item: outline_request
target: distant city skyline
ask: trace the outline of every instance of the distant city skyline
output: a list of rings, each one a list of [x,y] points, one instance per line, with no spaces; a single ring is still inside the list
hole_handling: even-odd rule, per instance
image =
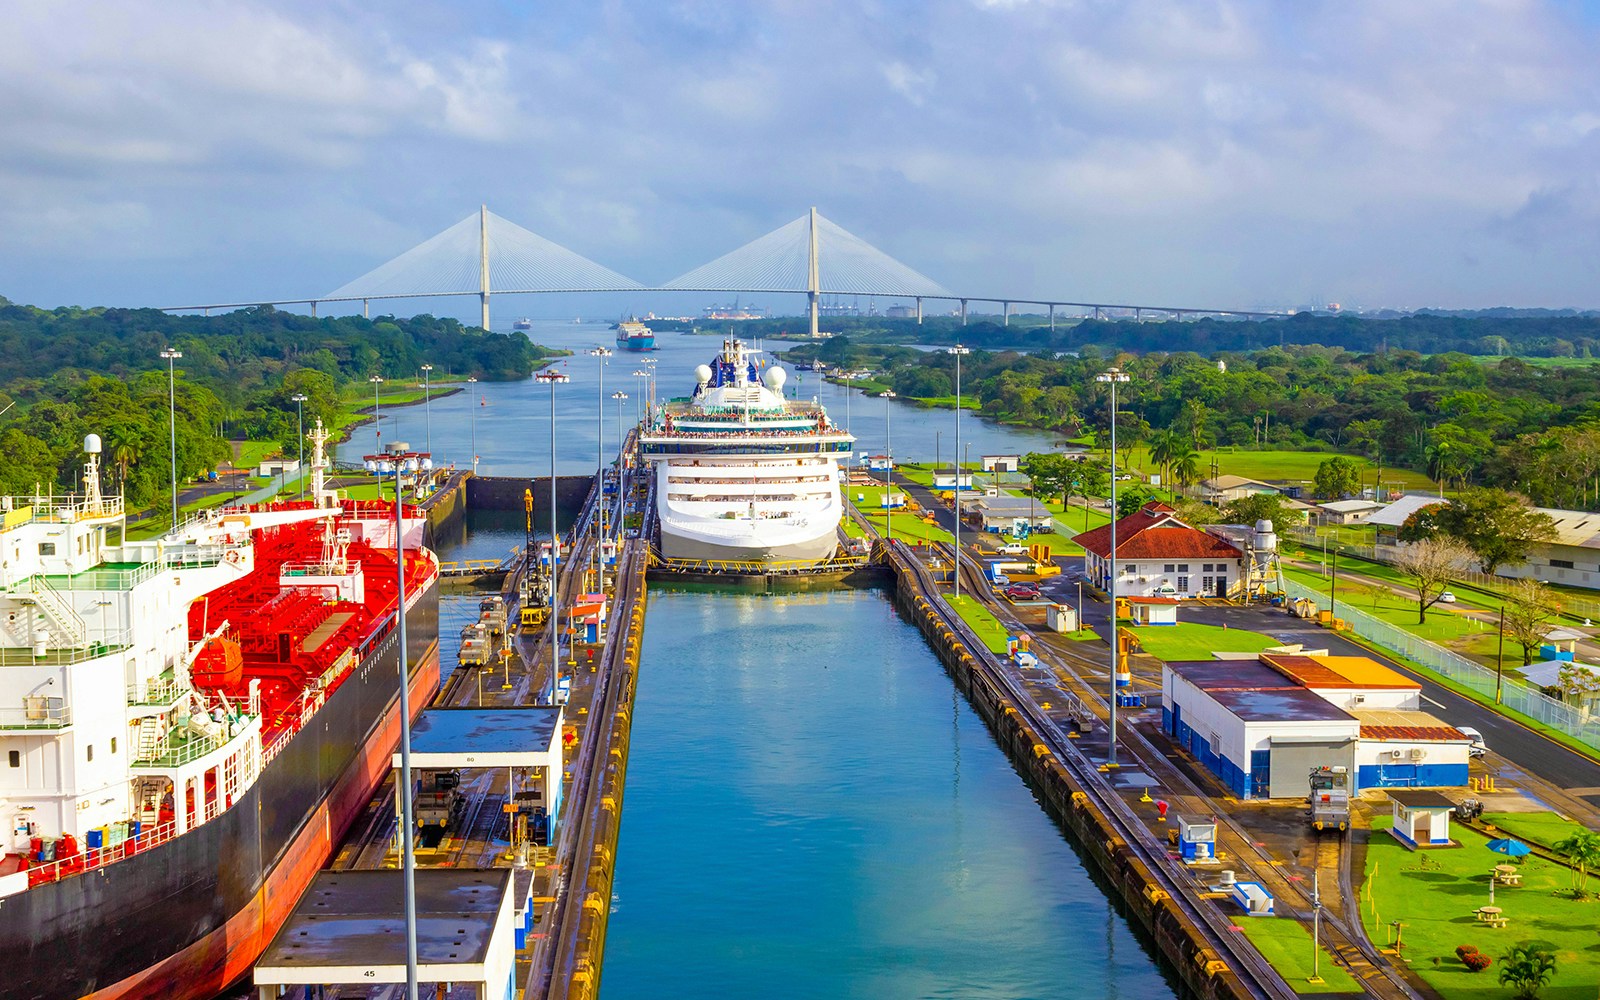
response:
[[[664,281],[793,219],[810,207],[958,293],[1276,310],[1335,300],[1347,308],[1600,307],[1600,120],[1599,13],[1576,0],[1320,4],[962,0],[874,3],[575,2],[528,9],[485,1],[364,10],[301,0],[229,4],[16,2],[0,42],[0,296],[49,307],[280,299],[323,294],[455,222],[480,205],[645,284]],[[625,310],[692,313],[720,296],[663,295],[634,298],[496,299],[496,318]],[[468,299],[392,304],[477,321]],[[800,300],[760,298],[774,312],[799,311]]]

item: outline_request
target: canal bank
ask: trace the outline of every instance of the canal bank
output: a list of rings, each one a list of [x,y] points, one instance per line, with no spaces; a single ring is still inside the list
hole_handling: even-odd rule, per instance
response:
[[[986,722],[998,743],[1056,821],[1071,831],[1129,913],[1150,936],[1190,991],[1203,998],[1248,998],[1289,994],[1290,989],[1247,943],[1242,946],[1205,919],[1205,904],[1165,855],[1140,840],[1138,827],[1119,813],[1120,802],[1108,781],[1101,780],[1090,760],[1071,746],[1071,738],[1042,731],[1053,724],[1012,684],[997,661],[944,603],[926,568],[899,542],[888,549],[886,560],[895,574],[895,601],[898,609],[917,625],[971,705]]]
[[[932,652],[880,588],[764,596],[652,586],[629,760],[626,822],[622,825],[602,988],[606,999],[670,995],[863,997],[1176,996],[1179,990],[1003,756],[980,719],[940,669]]]

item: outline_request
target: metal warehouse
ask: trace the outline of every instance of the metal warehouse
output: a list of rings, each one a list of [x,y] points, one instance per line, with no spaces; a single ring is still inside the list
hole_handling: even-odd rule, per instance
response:
[[[1309,793],[1308,774],[1318,767],[1344,767],[1355,777],[1352,793],[1368,788],[1459,786],[1467,784],[1469,740],[1463,733],[1419,709],[1420,686],[1365,657],[1263,654],[1256,661],[1222,660],[1175,662],[1163,666],[1163,730],[1241,798],[1303,798]]]

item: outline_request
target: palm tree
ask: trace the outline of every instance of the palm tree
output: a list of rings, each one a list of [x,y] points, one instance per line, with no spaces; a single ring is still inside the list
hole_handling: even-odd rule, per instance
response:
[[[1178,448],[1179,436],[1173,427],[1169,426],[1153,436],[1150,447],[1150,460],[1158,465],[1161,470],[1164,483],[1169,480],[1169,467],[1173,453]]]
[[[141,442],[134,428],[118,423],[107,430],[107,441],[108,457],[117,470],[119,484],[126,484],[129,468],[138,462],[141,455]]]
[[[1201,469],[1199,452],[1186,442],[1181,443],[1170,459],[1173,474],[1180,484],[1186,488],[1199,478]]]
[[[1574,897],[1580,899],[1587,897],[1587,882],[1591,872],[1600,868],[1600,833],[1585,831],[1576,833],[1562,841],[1553,845],[1555,850],[1567,855],[1572,868],[1572,877]]]
[[[1512,948],[1508,954],[1501,959],[1502,964],[1498,982],[1512,987],[1516,1000],[1534,1000],[1540,989],[1549,982],[1556,970],[1555,957],[1551,953],[1537,950],[1530,945],[1519,945]]]

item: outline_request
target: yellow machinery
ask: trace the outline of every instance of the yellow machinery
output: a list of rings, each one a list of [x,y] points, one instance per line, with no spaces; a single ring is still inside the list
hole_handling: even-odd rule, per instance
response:
[[[548,612],[547,607],[537,606],[526,606],[521,609],[520,624],[522,631],[527,632],[537,631],[545,623]]]

